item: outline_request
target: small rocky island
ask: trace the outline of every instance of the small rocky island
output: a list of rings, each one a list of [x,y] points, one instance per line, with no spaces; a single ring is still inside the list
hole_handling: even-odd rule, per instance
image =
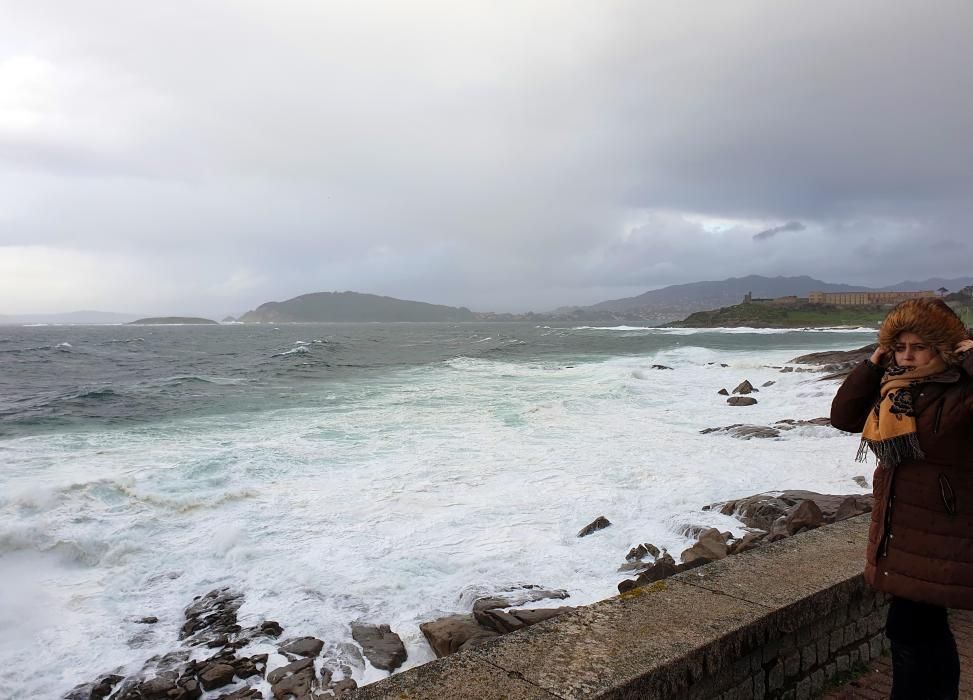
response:
[[[220,325],[216,321],[208,319],[196,317],[146,317],[130,322],[125,325],[206,325],[210,324],[215,325]]]

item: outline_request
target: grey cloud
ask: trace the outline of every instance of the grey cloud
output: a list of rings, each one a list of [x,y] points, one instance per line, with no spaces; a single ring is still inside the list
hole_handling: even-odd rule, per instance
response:
[[[753,240],[758,241],[766,240],[784,232],[797,232],[806,230],[806,227],[801,223],[797,221],[792,221],[783,225],[764,230],[758,233],[753,235]]]
[[[191,34],[180,4],[129,5],[101,0],[83,3],[38,0],[8,4],[0,37],[0,96],[0,164],[0,258],[6,245],[82,250],[94,259],[120,254],[136,270],[165,269],[154,311],[207,303],[210,295],[238,295],[241,308],[318,289],[354,289],[482,309],[515,310],[594,302],[672,283],[750,274],[809,274],[830,280],[879,285],[973,266],[973,249],[954,247],[947,258],[931,252],[955,242],[973,213],[966,201],[973,184],[973,87],[958,66],[973,62],[964,28],[973,22],[973,6],[963,0],[845,3],[829,0],[810,5],[750,1],[700,8],[656,2],[484,4],[378,3],[366,14],[358,3],[297,1],[286,5],[208,0],[194,4]],[[21,308],[0,308],[0,313],[41,311],[24,288]],[[804,225],[800,239],[775,234]]]

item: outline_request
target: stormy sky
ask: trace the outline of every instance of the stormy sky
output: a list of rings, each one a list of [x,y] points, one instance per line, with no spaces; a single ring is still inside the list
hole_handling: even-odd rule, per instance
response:
[[[196,0],[192,2],[0,0],[0,314],[96,309],[142,313],[231,313],[312,291],[353,290],[488,310],[537,310],[623,297],[670,284],[753,274],[811,275],[828,281],[872,285],[973,273],[973,189],[973,5],[966,0],[765,2],[536,1]]]

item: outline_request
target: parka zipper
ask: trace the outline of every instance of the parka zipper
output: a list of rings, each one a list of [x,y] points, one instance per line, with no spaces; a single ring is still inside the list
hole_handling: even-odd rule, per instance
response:
[[[940,424],[945,402],[945,397],[939,401],[934,421],[933,432],[935,434],[939,432]]]
[[[888,553],[889,541],[892,537],[891,526],[892,512],[894,504],[895,494],[895,484],[897,473],[897,469],[893,466],[889,484],[889,494],[886,506],[884,521],[883,534],[878,551],[878,558],[886,557]]]

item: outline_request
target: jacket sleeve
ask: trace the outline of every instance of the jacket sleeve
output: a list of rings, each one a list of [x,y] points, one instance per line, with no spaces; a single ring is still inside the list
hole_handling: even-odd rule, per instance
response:
[[[866,361],[857,366],[848,376],[839,389],[832,403],[830,418],[832,426],[847,432],[857,433],[862,431],[869,413],[878,397],[883,373],[882,369]]]

